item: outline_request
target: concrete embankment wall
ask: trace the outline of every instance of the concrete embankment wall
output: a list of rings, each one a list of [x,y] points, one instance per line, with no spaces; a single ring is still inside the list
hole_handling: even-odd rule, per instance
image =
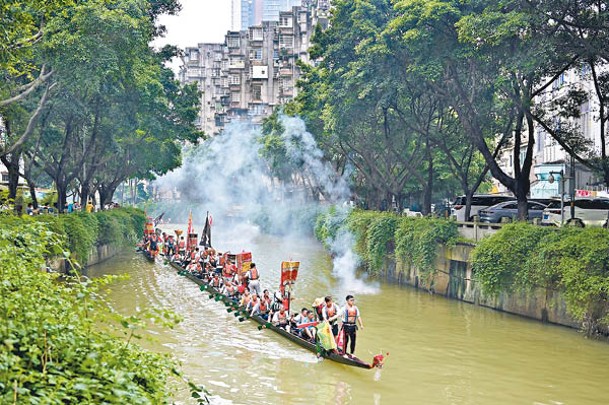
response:
[[[85,267],[94,265],[102,262],[114,256],[122,250],[122,247],[114,245],[102,245],[100,246],[94,246],[91,250],[87,261]],[[66,273],[69,269],[69,264],[65,259],[61,258],[54,258],[47,261],[49,266],[52,270],[57,272]]]
[[[384,269],[384,276],[389,282],[421,288],[446,297],[538,320],[575,328],[579,328],[581,324],[567,313],[565,301],[559,291],[537,288],[527,292],[520,292],[502,293],[495,297],[486,296],[473,279],[470,257],[474,246],[466,244],[459,244],[453,247],[439,246],[435,266],[436,271],[434,275],[428,278],[420,274],[418,270],[396,260],[387,260]]]

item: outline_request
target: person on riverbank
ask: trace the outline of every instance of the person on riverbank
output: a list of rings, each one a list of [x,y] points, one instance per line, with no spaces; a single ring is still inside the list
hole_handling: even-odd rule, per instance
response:
[[[322,319],[328,321],[331,327],[332,332],[335,337],[338,335],[338,321],[340,309],[333,301],[332,296],[327,296],[324,298],[325,304],[322,310]]]
[[[245,277],[247,281],[249,289],[251,293],[255,293],[259,296],[261,296],[261,290],[259,278],[260,278],[259,272],[257,268],[255,263],[250,263],[250,269],[246,272]]]
[[[350,350],[351,354],[354,354],[356,342],[357,327],[357,323],[359,323],[360,329],[364,328],[363,322],[358,308],[354,304],[354,297],[351,295],[346,295],[346,305],[343,311],[342,322],[342,326],[344,333],[343,353],[347,354],[347,347],[350,340]]]

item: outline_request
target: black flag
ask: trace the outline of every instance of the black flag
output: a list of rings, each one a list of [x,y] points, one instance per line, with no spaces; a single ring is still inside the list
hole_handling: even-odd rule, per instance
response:
[[[207,213],[205,225],[202,234],[201,240],[199,244],[199,245],[207,247],[211,247],[211,227],[209,215]]]

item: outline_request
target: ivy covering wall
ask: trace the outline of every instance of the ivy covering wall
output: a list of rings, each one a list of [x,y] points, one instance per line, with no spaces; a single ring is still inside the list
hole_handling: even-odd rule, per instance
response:
[[[373,274],[380,274],[387,259],[398,259],[418,269],[421,274],[426,276],[431,275],[436,271],[434,264],[436,258],[438,245],[453,245],[459,238],[456,222],[441,218],[424,218],[404,217],[391,213],[374,211],[354,210],[348,213],[333,206],[324,213],[318,216],[315,229],[316,237],[327,245],[332,241],[341,230],[347,229],[355,236],[355,251],[363,261],[368,271]]]
[[[486,294],[495,295],[501,292],[525,291],[537,288],[560,290],[564,294],[568,311],[581,322],[587,335],[592,335],[609,326],[609,231],[601,228],[546,228],[523,223],[516,223],[505,226],[497,233],[480,241],[474,252],[472,266],[474,278],[480,284]]]
[[[474,281],[485,295],[496,296],[501,293],[530,292],[538,288],[561,292],[565,299],[568,312],[582,324],[584,332],[589,336],[599,333],[605,333],[609,327],[609,231],[601,228],[557,228],[543,227],[525,223],[512,223],[504,226],[495,234],[480,241],[474,249],[471,261]],[[384,212],[354,210],[349,212],[333,206],[318,217],[315,228],[317,238],[329,246],[340,232],[349,231],[355,236],[354,249],[361,259],[366,270],[373,275],[381,274],[389,260],[401,261],[408,269],[415,269],[423,282],[431,281],[436,272],[435,264],[439,245],[453,246],[460,238],[456,222],[440,218],[427,218],[403,217]]]

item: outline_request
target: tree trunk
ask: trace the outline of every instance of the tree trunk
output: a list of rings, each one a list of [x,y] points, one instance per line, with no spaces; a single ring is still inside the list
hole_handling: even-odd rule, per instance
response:
[[[33,208],[36,209],[38,208],[38,203],[35,190],[35,183],[29,179],[26,179],[26,180],[28,184],[30,195],[32,200]]]
[[[116,189],[116,187],[108,186],[100,186],[98,190],[100,197],[100,204],[102,207],[112,202],[112,198]]]
[[[424,189],[424,200],[422,210],[421,210],[423,215],[429,215],[431,212],[432,197],[433,185],[433,176],[434,172],[433,163],[433,157],[430,151],[429,141],[428,140],[427,151],[428,164],[427,177],[427,183]]]
[[[86,183],[81,185],[80,193],[82,209],[83,212],[86,211],[86,207],[89,197],[90,192],[90,188],[88,184]]]
[[[57,188],[58,198],[57,205],[57,209],[59,213],[63,213],[67,200],[67,184],[63,181],[58,181],[56,178],[55,183]]]

